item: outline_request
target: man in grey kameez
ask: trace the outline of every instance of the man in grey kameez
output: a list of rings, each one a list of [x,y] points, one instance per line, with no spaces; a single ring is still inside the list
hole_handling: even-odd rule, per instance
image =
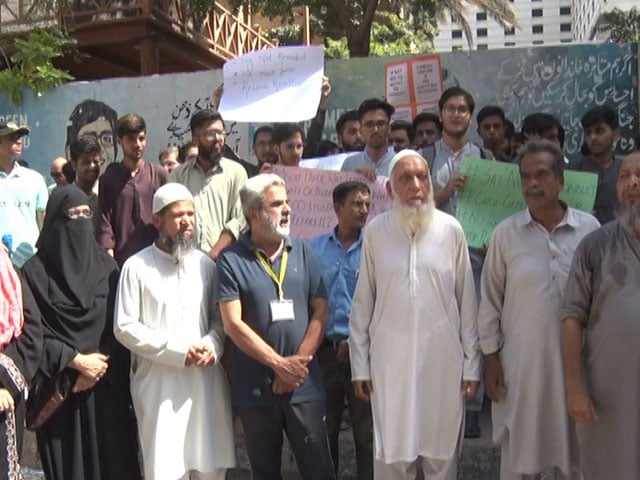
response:
[[[640,359],[640,152],[635,152],[625,158],[620,168],[616,189],[619,203],[617,219],[585,237],[576,251],[561,313],[563,336],[563,348],[569,413],[578,422],[577,431],[580,453],[580,461],[584,480],[619,479],[636,479],[640,477]]]
[[[598,221],[590,214],[572,209],[558,198],[563,186],[564,155],[557,146],[546,140],[535,140],[526,144],[518,155],[522,193],[527,205],[526,209],[502,221],[496,228],[487,253],[481,281],[482,293],[478,321],[480,344],[485,360],[485,389],[492,403],[493,438],[501,447],[501,480],[518,480],[538,478],[575,478],[577,471],[575,441],[571,441],[569,419],[566,407],[558,317],[565,285],[575,249],[584,236],[599,227]]]

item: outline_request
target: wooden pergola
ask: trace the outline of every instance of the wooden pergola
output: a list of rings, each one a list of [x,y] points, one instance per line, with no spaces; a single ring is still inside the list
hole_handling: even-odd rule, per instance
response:
[[[226,60],[250,51],[277,46],[262,35],[260,31],[246,24],[241,13],[236,17],[218,2],[213,2],[207,11],[190,13],[185,0],[57,0],[56,11],[38,17],[37,13],[45,10],[45,5],[51,5],[50,0],[8,0],[0,6],[0,33],[4,37],[21,34],[35,27],[63,23],[78,42],[80,56],[64,58],[55,63],[79,80],[86,80],[202,70],[221,67]]]

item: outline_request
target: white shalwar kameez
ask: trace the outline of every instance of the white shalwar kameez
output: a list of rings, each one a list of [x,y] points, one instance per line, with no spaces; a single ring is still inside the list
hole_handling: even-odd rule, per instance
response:
[[[124,264],[118,288],[114,330],[116,338],[132,352],[131,365],[131,393],[137,419],[146,480],[177,480],[189,471],[208,472],[235,466],[234,444],[229,390],[224,371],[218,361],[222,354],[224,336],[214,300],[215,263],[200,251],[192,251],[179,263],[170,255],[152,245],[132,257]],[[210,367],[184,366],[188,348],[201,338],[213,349],[216,361]]]
[[[464,409],[462,380],[480,381],[481,366],[476,323],[477,308],[474,284],[465,237],[459,224],[452,216],[436,210],[432,222],[414,236],[400,227],[392,210],[375,218],[365,230],[360,270],[351,313],[349,345],[353,380],[372,380],[371,402],[374,424],[374,454],[377,461],[387,464],[415,461],[419,457],[434,460],[454,460],[457,453]]]

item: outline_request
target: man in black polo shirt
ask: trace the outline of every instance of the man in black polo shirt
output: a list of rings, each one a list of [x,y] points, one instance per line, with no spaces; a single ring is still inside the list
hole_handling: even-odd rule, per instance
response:
[[[217,297],[225,331],[234,343],[234,367],[232,383],[232,399],[242,421],[252,473],[255,480],[280,478],[282,439],[282,430],[287,434],[301,474],[304,479],[335,479],[324,420],[324,394],[319,366],[315,353],[322,340],[328,318],[327,297],[318,262],[312,249],[305,243],[289,238],[291,213],[284,182],[278,175],[262,174],[247,180],[240,191],[242,209],[251,230],[219,255]]]

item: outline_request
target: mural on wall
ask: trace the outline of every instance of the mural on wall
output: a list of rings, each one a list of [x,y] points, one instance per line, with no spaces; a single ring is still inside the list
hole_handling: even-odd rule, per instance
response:
[[[89,99],[87,99],[75,106],[69,117],[66,130],[65,155],[68,159],[70,146],[74,139],[81,135],[91,135],[97,140],[101,148],[101,160],[102,172],[106,169],[108,165],[116,161],[117,157],[117,147],[115,135],[115,127],[118,116],[116,111],[103,102]]]
[[[619,111],[622,137],[618,143],[619,152],[632,150],[638,129],[638,44],[619,46],[615,44],[564,46],[447,53],[441,55],[445,88],[456,84],[470,91],[474,97],[477,109],[488,104],[500,105],[517,127],[528,113],[543,111],[556,115],[561,121],[566,131],[565,151],[570,158],[578,155],[583,133],[578,119],[589,109],[597,105],[608,104]],[[195,111],[210,106],[212,92],[222,81],[222,70],[70,83],[37,97],[25,91],[23,108],[17,111],[0,93],[0,120],[13,121],[32,126],[32,135],[25,141],[24,158],[46,177],[50,160],[65,153],[67,140],[82,129],[96,135],[103,147],[103,157],[107,163],[118,156],[113,134],[113,116],[136,111],[145,118],[147,125],[147,159],[157,161],[158,151],[169,145],[181,145],[190,139],[189,119]],[[335,124],[341,113],[357,107],[364,98],[384,96],[385,65],[410,57],[362,58],[327,61],[324,74],[330,78],[333,88],[326,117],[324,137],[336,141]],[[251,161],[251,136],[258,125],[227,122],[228,143],[239,156]],[[471,129],[475,138],[475,124]]]

